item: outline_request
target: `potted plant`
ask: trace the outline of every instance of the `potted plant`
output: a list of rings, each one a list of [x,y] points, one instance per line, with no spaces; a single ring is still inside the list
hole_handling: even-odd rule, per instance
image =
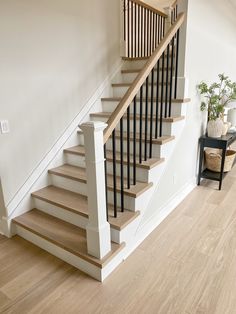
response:
[[[236,82],[232,82],[229,78],[223,74],[218,74],[219,82],[215,82],[209,86],[206,82],[201,82],[197,87],[200,94],[204,97],[204,101],[202,101],[200,107],[201,111],[208,110],[208,123],[207,128],[208,136],[217,138],[222,136],[223,131],[224,127],[223,116],[224,118],[224,112],[225,108],[229,102],[236,99]]]

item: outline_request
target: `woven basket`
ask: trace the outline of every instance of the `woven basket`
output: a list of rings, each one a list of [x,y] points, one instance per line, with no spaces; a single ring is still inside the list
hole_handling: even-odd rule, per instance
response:
[[[205,152],[205,154],[206,168],[210,170],[215,172],[219,172],[221,171],[222,151],[223,150],[217,149],[206,149]],[[229,172],[232,168],[235,159],[236,153],[236,151],[232,150],[227,150],[226,155],[224,167],[224,172]]]

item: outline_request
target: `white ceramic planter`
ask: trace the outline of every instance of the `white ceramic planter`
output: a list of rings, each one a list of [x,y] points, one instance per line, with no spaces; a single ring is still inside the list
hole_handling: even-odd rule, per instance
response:
[[[223,131],[224,127],[224,123],[223,123],[222,119],[218,118],[215,120],[211,120],[208,122],[207,129],[208,137],[218,138],[222,136]]]

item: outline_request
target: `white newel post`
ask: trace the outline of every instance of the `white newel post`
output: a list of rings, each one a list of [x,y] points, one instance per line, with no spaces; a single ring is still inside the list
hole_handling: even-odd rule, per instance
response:
[[[80,126],[84,134],[85,152],[87,182],[89,222],[86,228],[87,236],[87,249],[89,254],[97,258],[101,259],[110,252],[111,246],[110,225],[107,221],[106,208],[105,174],[104,159],[104,151],[103,132],[107,125],[102,122],[87,122]]]

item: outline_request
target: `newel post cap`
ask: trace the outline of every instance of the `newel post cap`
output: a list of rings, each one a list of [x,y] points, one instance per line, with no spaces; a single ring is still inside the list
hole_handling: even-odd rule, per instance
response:
[[[78,126],[80,127],[82,131],[91,130],[93,130],[97,132],[98,131],[103,131],[107,126],[108,125],[104,122],[96,121],[88,121],[90,122],[86,122]]]

